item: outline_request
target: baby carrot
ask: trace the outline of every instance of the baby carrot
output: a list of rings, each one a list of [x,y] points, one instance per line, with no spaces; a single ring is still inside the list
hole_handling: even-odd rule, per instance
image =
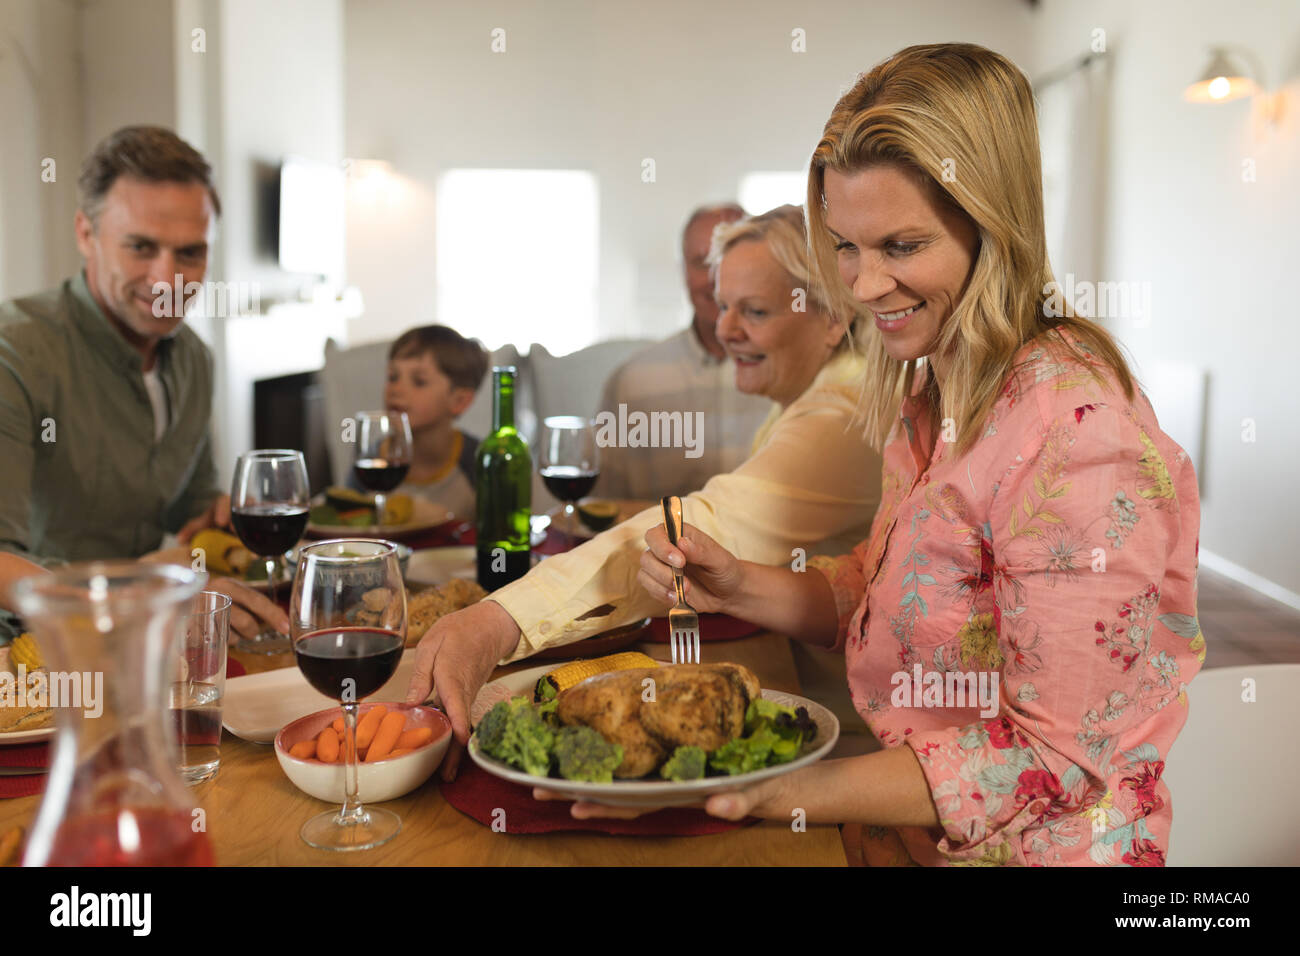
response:
[[[340,734],[344,733],[345,729],[344,719],[341,715],[333,721],[332,724],[333,729]]]
[[[359,751],[368,748],[376,733],[382,721],[388,712],[385,705],[377,704],[367,711],[357,724],[357,747]]]
[[[310,759],[315,756],[316,748],[316,739],[302,741],[292,746],[289,752],[290,756],[299,759]]]
[[[404,755],[413,751],[409,749],[394,749],[381,759],[386,760],[390,760]]]
[[[333,763],[337,761],[340,750],[338,735],[332,727],[327,727],[320,734],[316,741],[316,749],[317,759],[327,763]]]
[[[399,710],[386,714],[367,751],[366,762],[372,762],[384,759],[393,748],[401,734],[406,721],[406,715]]]
[[[402,732],[394,749],[415,749],[430,741],[433,735],[433,729],[425,726]]]

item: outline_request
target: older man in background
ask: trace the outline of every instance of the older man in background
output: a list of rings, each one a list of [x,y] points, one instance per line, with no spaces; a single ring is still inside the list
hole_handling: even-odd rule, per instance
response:
[[[690,446],[651,447],[648,429],[643,443],[630,428],[623,432],[634,439],[601,448],[600,495],[613,498],[656,499],[667,494],[683,495],[700,489],[713,475],[732,471],[749,457],[754,436],[773,406],[768,398],[740,393],[734,385],[734,368],[714,333],[719,310],[714,300],[713,282],[706,260],[715,226],[742,218],[745,210],[733,203],[698,208],[688,219],[682,237],[684,272],[693,313],[691,325],[677,334],[638,353],[614,371],[606,384],[599,411],[610,413],[612,420],[647,421],[654,414],[674,413],[702,423],[702,432],[689,434]]]

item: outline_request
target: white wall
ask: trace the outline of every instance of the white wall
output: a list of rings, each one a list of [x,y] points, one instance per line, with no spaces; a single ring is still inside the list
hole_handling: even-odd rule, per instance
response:
[[[261,283],[263,300],[282,294],[296,295],[304,279],[281,272],[273,257],[259,252],[257,226],[256,164],[276,169],[286,154],[293,153],[318,161],[341,163],[343,158],[343,21],[341,0],[223,0],[220,5],[220,29],[216,52],[220,59],[220,111],[221,137],[219,165],[224,201],[229,211],[223,223],[221,278]]]
[[[835,98],[860,72],[906,44],[960,38],[989,45],[1020,61],[1029,54],[1032,11],[1022,0],[983,0],[958,4],[933,0],[899,5],[837,0],[811,6],[773,0],[720,4],[675,0],[630,4],[512,0],[486,5],[398,0],[347,0],[346,145],[348,156],[390,160],[397,178],[393,190],[404,199],[381,210],[350,205],[348,279],[362,289],[369,315],[353,339],[385,339],[418,322],[443,321],[473,334],[472,316],[434,316],[434,191],[439,173],[453,167],[574,168],[594,170],[601,190],[600,317],[603,337],[662,337],[682,327],[690,317],[679,267],[679,233],[687,212],[696,204],[734,197],[745,172],[804,168]],[[513,246],[507,229],[485,254],[501,258],[503,281],[508,281],[510,257],[528,254]],[[656,160],[656,183],[641,182],[641,162],[646,157]],[[492,29],[505,28],[506,52],[491,52]],[[807,53],[792,53],[792,29],[805,30]]]
[[[0,147],[0,299],[36,293],[69,276],[79,265],[72,233],[72,219],[75,212],[75,186],[82,153],[79,50],[76,5],[70,0],[0,0]],[[54,182],[42,180],[42,160],[54,159]]]
[[[175,127],[177,112],[174,76],[177,51],[173,39],[173,0],[87,0],[81,6],[80,26],[82,63],[86,80],[82,92],[83,141],[87,151],[104,137],[122,126],[147,124]]]
[[[1086,51],[1093,28],[1105,28],[1114,77],[1101,279],[1151,282],[1153,315],[1148,323],[1122,322],[1114,327],[1141,367],[1161,361],[1182,362],[1209,371],[1200,545],[1209,566],[1219,557],[1294,594],[1300,594],[1300,497],[1294,492],[1300,457],[1295,363],[1300,355],[1300,327],[1292,282],[1300,249],[1300,8],[1293,0],[1241,0],[1230,5],[1204,0],[1111,0],[1083,5],[1062,0],[1045,0],[1035,17],[1031,65],[1042,71]],[[1275,129],[1255,119],[1246,100],[1210,106],[1183,102],[1182,89],[1200,75],[1211,43],[1240,44],[1255,50],[1274,89],[1285,85],[1288,112]],[[1243,418],[1255,421],[1257,441],[1243,442]],[[1254,159],[1257,181],[1242,182],[1243,161]]]

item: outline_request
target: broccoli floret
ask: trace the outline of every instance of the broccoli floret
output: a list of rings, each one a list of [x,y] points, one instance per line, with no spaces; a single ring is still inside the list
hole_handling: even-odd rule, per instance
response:
[[[623,748],[606,740],[600,733],[588,726],[564,727],[555,736],[554,750],[560,775],[568,780],[611,783],[613,771],[623,761]]]
[[[476,732],[480,747],[487,755],[512,765],[534,775],[545,776],[549,773],[551,752],[554,742],[554,733],[526,698],[518,697],[495,705],[482,720]]]
[[[475,735],[483,752],[493,757],[501,746],[503,740],[506,727],[509,721],[510,709],[507,701],[501,701],[488,711],[476,728]]]
[[[702,748],[695,746],[681,746],[676,748],[671,756],[660,768],[660,776],[665,779],[675,781],[688,781],[702,778],[705,774],[707,754]]]

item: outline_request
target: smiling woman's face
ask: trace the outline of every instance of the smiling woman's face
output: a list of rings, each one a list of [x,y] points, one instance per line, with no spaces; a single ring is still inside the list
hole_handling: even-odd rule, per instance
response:
[[[875,326],[881,334],[886,352],[897,361],[932,355],[941,329],[951,316],[966,287],[977,254],[977,229],[965,215],[935,201],[929,190],[910,173],[896,166],[878,165],[848,174],[825,170],[826,223],[836,248],[839,274],[856,299],[871,311]],[[942,379],[943,361],[935,359],[936,374]]]
[[[795,281],[772,255],[765,240],[742,240],[727,250],[718,265],[715,289],[719,312],[715,333],[735,364],[735,383],[738,390],[748,394],[760,394],[786,407],[807,389],[844,334],[842,325],[820,310],[805,296],[806,311],[795,311]]]

